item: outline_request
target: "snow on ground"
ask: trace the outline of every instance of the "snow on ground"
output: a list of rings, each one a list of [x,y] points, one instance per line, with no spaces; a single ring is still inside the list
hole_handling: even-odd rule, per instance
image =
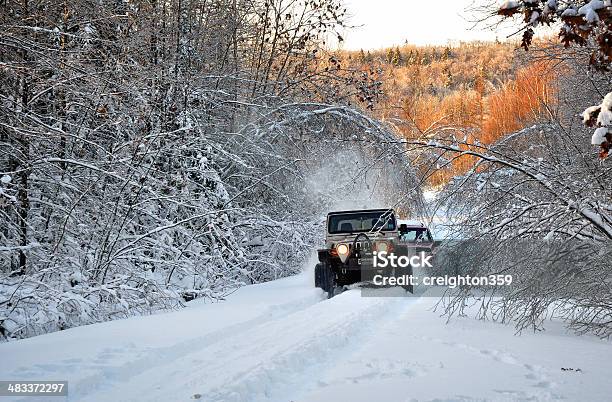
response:
[[[612,343],[587,336],[568,335],[557,323],[550,323],[548,332],[516,334],[513,327],[461,317],[448,323],[432,310],[437,299],[430,297],[362,297],[359,289],[349,290],[328,301],[312,284],[312,271],[300,275],[240,289],[224,302],[213,304],[194,302],[184,310],[81,327],[15,342],[0,344],[0,380],[69,380],[69,401],[280,401],[284,402],[363,401],[437,401],[526,400],[607,401],[612,393],[612,384],[609,380]],[[60,396],[48,400],[62,401]]]
[[[414,305],[407,304],[399,316],[378,328],[376,336],[359,345],[342,359],[342,363],[320,375],[318,386],[295,400],[304,402],[344,400],[343,396],[350,395],[349,401],[552,401],[556,400],[577,401],[609,401],[612,390],[612,384],[609,379],[612,351],[610,343],[589,337],[578,337],[566,334],[559,325],[544,333],[525,333],[517,337],[512,327],[468,318],[453,319],[448,325],[431,310],[436,300],[432,298],[421,298]]]

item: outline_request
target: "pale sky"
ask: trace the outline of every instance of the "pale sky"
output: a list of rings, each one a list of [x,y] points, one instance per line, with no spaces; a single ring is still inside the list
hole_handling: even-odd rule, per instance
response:
[[[364,25],[345,32],[343,48],[348,50],[369,49],[401,45],[407,40],[410,44],[422,45],[429,44],[442,45],[446,44],[451,40],[457,41],[482,40],[495,40],[498,36],[500,41],[505,40],[505,34],[484,29],[470,30],[472,17],[466,9],[471,6],[474,0],[344,0],[348,10],[351,25]]]

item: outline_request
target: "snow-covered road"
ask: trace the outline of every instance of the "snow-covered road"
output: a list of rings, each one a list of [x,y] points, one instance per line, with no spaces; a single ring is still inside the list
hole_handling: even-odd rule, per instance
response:
[[[416,401],[531,400],[610,401],[612,383],[609,379],[612,366],[612,344],[598,339],[568,335],[557,323],[550,323],[546,332],[516,336],[512,327],[466,318],[453,319],[449,324],[432,309],[435,298],[362,297],[358,289],[349,290],[328,301],[312,284],[312,272],[240,289],[225,302],[214,304],[192,302],[190,307],[180,311],[86,326],[11,343],[0,344],[0,380],[69,380],[69,401],[317,401]],[[60,401],[60,396],[48,400]]]

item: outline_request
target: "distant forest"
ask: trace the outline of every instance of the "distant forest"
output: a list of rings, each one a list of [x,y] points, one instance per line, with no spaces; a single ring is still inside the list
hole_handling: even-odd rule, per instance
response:
[[[428,46],[420,47],[407,44],[376,51],[365,51],[343,52],[344,56],[352,67],[361,69],[379,77],[382,82],[380,95],[370,109],[373,115],[394,125],[407,138],[418,138],[445,128],[459,128],[468,135],[471,140],[486,144],[491,144],[509,134],[537,121],[556,111],[559,75],[564,73],[556,70],[552,61],[542,58],[528,58],[516,42],[459,42],[457,46]],[[445,183],[453,176],[464,172],[474,165],[475,159],[467,155],[454,161],[447,169],[436,172],[428,178],[428,184],[437,185]]]

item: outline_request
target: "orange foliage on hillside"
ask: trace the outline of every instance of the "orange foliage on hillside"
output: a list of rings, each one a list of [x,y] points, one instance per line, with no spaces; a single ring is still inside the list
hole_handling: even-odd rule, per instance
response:
[[[546,106],[554,105],[555,93],[555,76],[549,63],[543,62],[535,62],[517,71],[515,79],[506,83],[500,88],[489,95],[486,100],[487,110],[481,129],[480,141],[489,144],[494,142],[508,134],[517,131],[547,114]]]
[[[492,144],[548,115],[551,107],[555,102],[556,90],[555,86],[556,78],[550,65],[545,62],[536,62],[519,69],[516,73],[515,78],[506,82],[500,87],[493,90],[487,95],[481,94],[477,91],[460,91],[440,101],[437,114],[428,118],[432,120],[440,119],[440,115],[446,116],[446,124],[462,129],[470,129],[466,142],[473,144]],[[448,169],[437,171],[430,176],[429,182],[434,185],[444,183],[451,177],[465,172],[473,167],[477,159],[472,156],[462,156],[453,160]],[[482,151],[476,146],[461,145],[462,149],[473,148],[477,151]],[[409,131],[404,135],[413,136]]]
[[[511,44],[475,42],[462,44],[456,47],[421,47],[407,46],[373,52],[348,53],[348,59],[357,65],[382,68],[384,96],[371,113],[384,120],[392,120],[406,138],[418,138],[433,135],[454,135],[470,143],[491,144],[547,116],[550,111],[546,108],[554,106],[556,77],[550,64],[542,61],[526,64],[515,59],[515,46]],[[444,183],[451,177],[463,173],[474,166],[475,157],[463,156],[445,165],[444,169],[438,170],[428,162],[419,167],[424,175],[427,171],[431,185]]]

